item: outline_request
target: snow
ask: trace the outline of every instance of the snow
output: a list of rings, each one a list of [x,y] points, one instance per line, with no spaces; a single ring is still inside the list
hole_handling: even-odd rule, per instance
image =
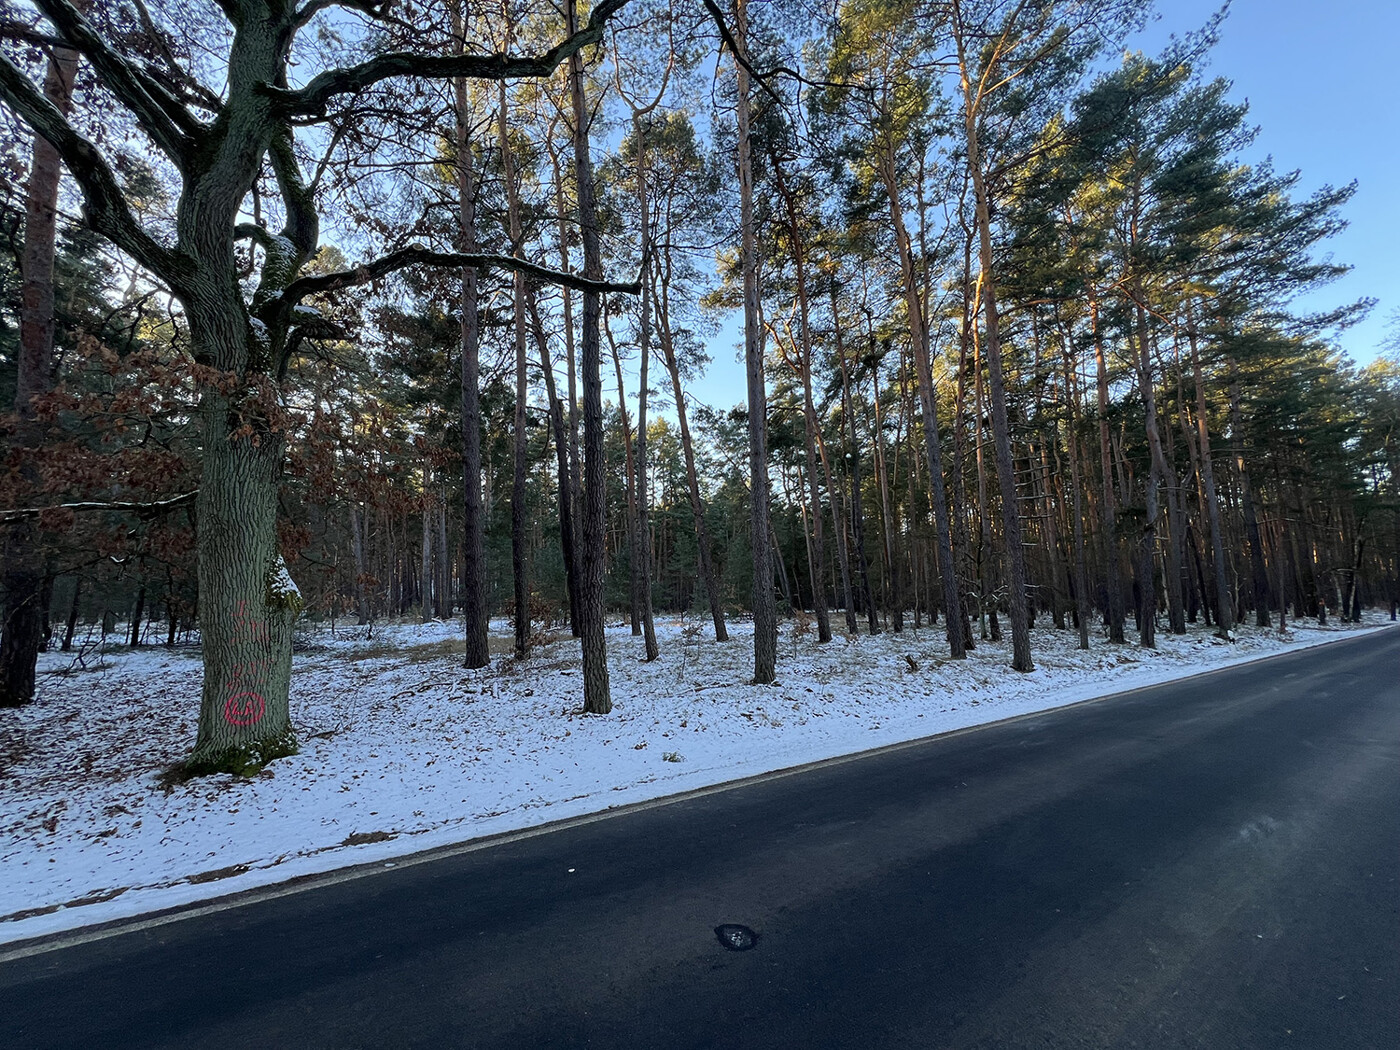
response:
[[[1156,652],[1094,638],[1087,653],[1075,649],[1076,634],[1043,624],[1031,632],[1037,670],[1022,676],[1009,670],[1009,643],[980,642],[965,664],[947,660],[941,627],[815,643],[815,633],[789,621],[781,627],[777,684],[753,686],[751,623],[731,623],[731,641],[715,643],[708,620],[659,621],[660,660],[643,664],[642,641],[621,624],[608,628],[614,712],[607,716],[583,716],[578,642],[557,634],[522,663],[509,657],[509,624],[492,624],[493,665],[480,671],[463,670],[460,623],[392,624],[373,629],[302,627],[293,672],[291,707],[302,750],[250,779],[214,776],[164,790],[159,773],[188,752],[195,735],[201,672],[197,648],[114,650],[82,667],[69,653],[42,655],[38,702],[0,717],[0,942],[18,940],[210,898],[366,862],[389,863],[408,854],[1061,706],[1391,626],[1371,613],[1366,626],[1293,622],[1286,633],[1243,625],[1231,645],[1200,624],[1179,638],[1159,632]]]
[[[268,583],[270,593],[279,598],[293,598],[299,602],[301,598],[301,593],[290,574],[283,557],[279,554],[274,567],[270,574]]]

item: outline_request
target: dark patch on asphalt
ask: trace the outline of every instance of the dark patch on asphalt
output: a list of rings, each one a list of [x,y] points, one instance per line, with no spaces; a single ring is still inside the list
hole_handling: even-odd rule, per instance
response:
[[[736,924],[721,924],[715,928],[715,933],[721,945],[729,951],[746,951],[755,947],[758,940],[758,934],[747,926]]]

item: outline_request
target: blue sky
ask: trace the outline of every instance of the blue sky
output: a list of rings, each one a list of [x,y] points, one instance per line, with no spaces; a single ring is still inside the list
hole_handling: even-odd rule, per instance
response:
[[[1234,0],[1204,72],[1233,81],[1232,100],[1250,102],[1249,120],[1261,130],[1245,160],[1257,160],[1271,154],[1279,171],[1301,170],[1300,195],[1326,184],[1343,185],[1356,179],[1359,189],[1343,213],[1351,225],[1325,248],[1337,262],[1353,265],[1351,274],[1300,302],[1301,307],[1319,310],[1367,296],[1379,299],[1368,320],[1340,334],[1339,344],[1358,364],[1373,360],[1385,338],[1387,317],[1400,308],[1400,284],[1395,263],[1400,242],[1400,62],[1400,0]],[[1220,6],[1220,0],[1159,0],[1160,18],[1128,44],[1149,53],[1158,52],[1169,36],[1201,27]]]

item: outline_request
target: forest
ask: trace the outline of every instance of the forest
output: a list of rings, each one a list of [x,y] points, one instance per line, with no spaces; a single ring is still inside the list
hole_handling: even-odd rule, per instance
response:
[[[1357,367],[1337,341],[1373,302],[1298,305],[1347,270],[1328,253],[1356,185],[1300,191],[1300,172],[1242,157],[1262,131],[1203,68],[1221,21],[1183,27],[1160,55],[1124,51],[1123,41],[1155,13],[1143,0],[7,0],[0,22],[0,378],[3,546],[0,708],[33,702],[40,650],[200,644],[199,733],[182,773],[251,772],[297,748],[289,692],[298,623],[314,620],[365,631],[397,617],[458,621],[468,668],[526,656],[554,629],[577,637],[583,710],[610,712],[605,622],[625,617],[655,659],[658,614],[693,614],[719,642],[737,618],[753,622],[752,682],[776,680],[779,618],[801,624],[809,642],[937,625],[951,660],[1006,634],[1015,671],[1033,670],[1038,631],[1142,648],[1202,622],[1228,641],[1239,622],[1281,627],[1291,618],[1353,620],[1400,597],[1400,354]],[[492,618],[510,622],[506,651],[489,643]],[[728,405],[697,396],[701,383],[734,392]]]

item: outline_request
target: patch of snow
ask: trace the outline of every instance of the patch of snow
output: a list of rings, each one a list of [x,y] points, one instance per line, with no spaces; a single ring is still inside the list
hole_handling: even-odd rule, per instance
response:
[[[269,589],[274,596],[294,596],[300,600],[301,593],[290,574],[283,557],[279,553],[276,563],[269,576],[268,583]]]
[[[1366,628],[1295,621],[1287,634],[1242,625],[1232,646],[1195,624],[1185,636],[1159,635],[1157,651],[1094,639],[1088,652],[1075,649],[1076,633],[1040,626],[1032,634],[1036,671],[1023,676],[1010,671],[1009,643],[980,642],[966,661],[947,660],[941,625],[898,634],[839,636],[823,647],[791,623],[781,628],[777,685],[752,686],[752,625],[735,621],[727,643],[715,643],[704,620],[658,621],[661,659],[642,663],[642,642],[620,624],[607,630],[614,713],[601,717],[582,714],[579,646],[561,633],[519,662],[510,658],[510,624],[492,623],[493,665],[483,670],[463,669],[461,621],[303,628],[298,634],[290,700],[302,751],[247,779],[216,775],[162,791],[158,773],[187,754],[195,737],[202,671],[197,648],[107,649],[106,660],[82,670],[68,653],[43,654],[37,701],[0,720],[0,943],[161,909],[351,865],[390,862],[407,854],[1056,707],[1323,643]],[[295,589],[283,565],[276,580]]]

